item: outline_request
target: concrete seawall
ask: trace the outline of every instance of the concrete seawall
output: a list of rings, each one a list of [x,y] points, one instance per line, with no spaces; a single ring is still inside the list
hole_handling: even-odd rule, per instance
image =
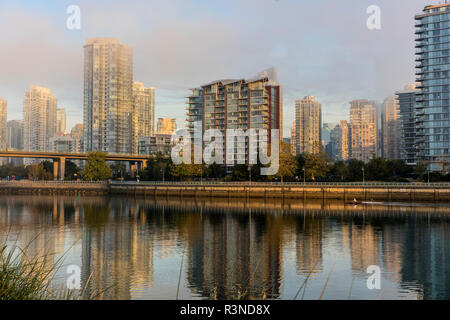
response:
[[[111,183],[111,194],[146,196],[156,197],[160,196],[179,197],[208,197],[237,199],[248,198],[275,198],[298,199],[330,199],[348,201],[352,201],[355,197],[359,201],[391,201],[412,202],[416,201],[431,202],[450,202],[450,185],[430,186],[422,184],[414,185],[388,186],[350,186],[290,185],[262,185],[258,184],[250,185],[228,184],[224,185],[218,184],[197,185],[183,184],[147,184]]]
[[[23,195],[86,195],[95,196],[108,195],[110,190],[108,182],[74,182],[66,181],[68,182],[50,181],[34,181],[22,180],[20,181],[0,181],[0,194]]]
[[[355,198],[359,201],[420,202],[450,202],[450,184],[434,184],[428,185],[424,184],[382,185],[325,185],[277,184],[249,184],[235,183],[219,184],[210,183],[206,184],[194,183],[162,183],[80,182],[26,181],[0,181],[0,194],[33,195],[81,195],[100,196],[108,194],[153,197],[171,197],[176,198],[181,197],[198,198],[245,199],[307,199],[340,200],[350,202]]]

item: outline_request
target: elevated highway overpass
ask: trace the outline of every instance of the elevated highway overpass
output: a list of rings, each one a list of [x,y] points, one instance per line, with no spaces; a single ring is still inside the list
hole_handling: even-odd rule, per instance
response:
[[[89,153],[71,153],[49,152],[29,151],[15,150],[13,151],[7,150],[5,151],[0,151],[0,157],[15,158],[50,159],[53,161],[53,174],[56,180],[63,180],[65,173],[65,164],[66,160],[87,160]],[[139,170],[145,168],[150,157],[149,155],[135,155],[115,154],[107,153],[105,157],[106,161],[120,161],[129,162],[132,174],[134,174],[136,162],[138,164]]]

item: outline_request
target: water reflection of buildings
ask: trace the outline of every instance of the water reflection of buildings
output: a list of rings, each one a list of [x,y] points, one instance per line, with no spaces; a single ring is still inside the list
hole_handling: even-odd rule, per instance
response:
[[[297,269],[300,273],[305,275],[319,273],[322,269],[322,243],[324,228],[324,219],[321,217],[308,216],[304,215],[302,219],[297,219],[296,242],[297,264]]]
[[[192,290],[206,297],[221,299],[234,299],[243,298],[247,299],[276,298],[280,295],[281,267],[282,229],[280,218],[276,216],[228,215],[210,213],[202,216],[201,229],[189,237],[188,264],[187,278]]]
[[[362,224],[364,225],[355,224],[354,222],[350,222],[342,226],[343,245],[347,244],[350,250],[351,264],[352,270],[355,272],[365,276],[367,267],[373,265],[380,265],[379,260],[380,254],[378,246],[379,236],[378,234],[372,225]]]
[[[146,212],[137,205],[131,205],[127,202],[120,202],[115,205],[95,206],[90,205],[84,206],[84,217],[87,223],[83,233],[82,246],[82,279],[84,284],[90,278],[88,288],[88,294],[103,292],[106,299],[125,299],[138,298],[144,287],[151,287],[153,280],[153,237],[146,227]]]
[[[423,290],[422,294],[424,299],[441,299],[450,300],[450,223],[425,222],[419,223],[412,221],[404,225],[404,232],[405,236],[402,243],[403,248],[402,257],[403,266],[401,274],[402,283],[408,284],[420,282],[423,286]]]
[[[88,293],[106,290],[104,298],[121,299],[145,297],[145,290],[154,284],[154,259],[180,255],[182,246],[186,247],[186,275],[187,285],[195,295],[213,298],[277,298],[282,295],[281,282],[293,279],[282,279],[287,261],[284,252],[295,253],[295,267],[298,274],[305,276],[311,272],[322,273],[324,257],[329,252],[330,242],[350,262],[353,276],[363,278],[367,267],[373,264],[381,266],[385,277],[399,284],[400,289],[419,291],[420,297],[438,299],[450,299],[450,210],[445,208],[391,208],[349,207],[339,203],[270,203],[238,203],[167,199],[163,200],[88,198],[79,201],[71,197],[9,197],[0,199],[0,239],[8,230],[10,239],[17,238],[19,247],[31,243],[29,249],[33,254],[62,253],[80,237],[82,275],[83,285],[91,275]]]

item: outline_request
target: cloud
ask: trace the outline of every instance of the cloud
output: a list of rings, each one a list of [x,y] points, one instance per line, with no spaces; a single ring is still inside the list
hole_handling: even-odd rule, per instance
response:
[[[156,88],[156,117],[176,117],[179,127],[184,125],[185,99],[188,89],[216,79],[249,77],[262,70],[272,66],[277,67],[280,81],[284,88],[284,134],[288,135],[296,99],[313,94],[323,105],[324,121],[336,122],[340,119],[348,117],[348,102],[353,99],[364,98],[381,100],[414,80],[414,17],[428,2],[420,0],[397,1],[385,0],[344,0],[339,2],[332,0],[303,1],[285,0],[239,0],[223,2],[201,0],[141,1],[93,1],[82,0],[78,1],[52,1],[33,6],[27,1],[8,1],[0,5],[0,95],[9,101],[10,119],[21,117],[23,93],[31,83],[49,87],[59,100],[60,106],[68,108],[69,125],[82,121],[83,47],[86,37],[114,37],[134,48],[134,79]],[[66,6],[77,3],[81,9],[81,31],[70,31],[65,28]],[[366,8],[375,3],[381,7],[382,31],[369,31],[366,27]]]

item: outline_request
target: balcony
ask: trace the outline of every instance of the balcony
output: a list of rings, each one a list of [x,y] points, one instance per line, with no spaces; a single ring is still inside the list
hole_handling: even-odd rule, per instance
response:
[[[428,45],[428,41],[423,41],[424,40],[420,41],[416,41],[415,48],[420,48],[425,46]]]

